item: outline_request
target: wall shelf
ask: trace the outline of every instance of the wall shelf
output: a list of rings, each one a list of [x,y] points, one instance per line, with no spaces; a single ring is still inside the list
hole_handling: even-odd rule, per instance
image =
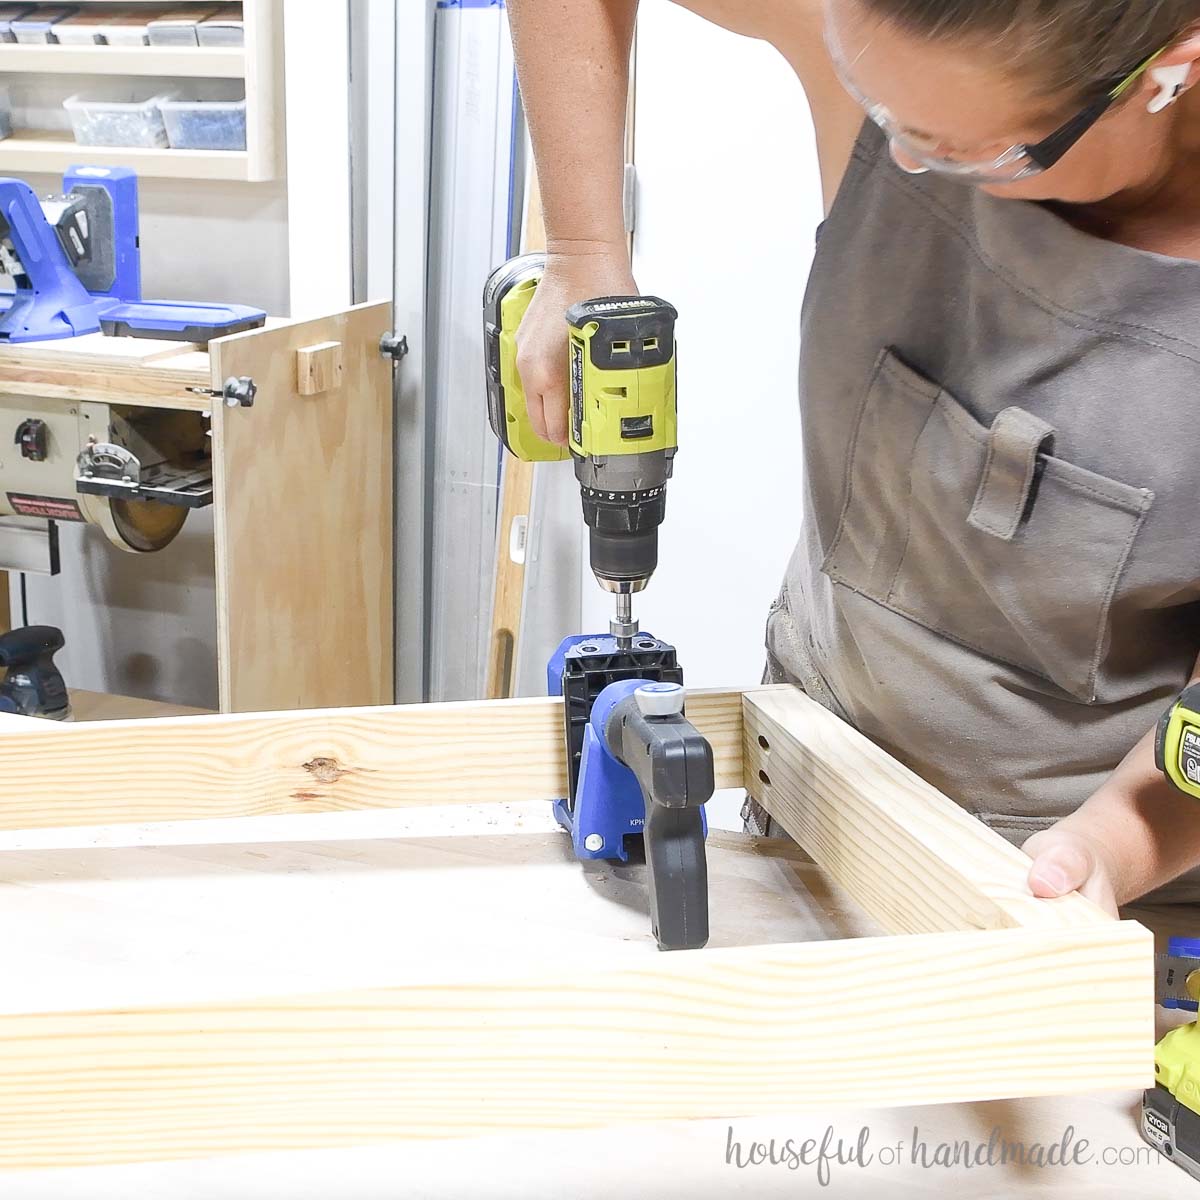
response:
[[[0,44],[0,83],[7,76],[100,75],[110,77],[181,79],[243,79],[245,84],[247,143],[246,151],[213,151],[79,146],[67,132],[19,129],[13,137],[0,142],[0,175],[28,172],[59,173],[75,163],[130,167],[146,178],[260,182],[281,178],[284,173],[282,125],[283,99],[283,0],[243,0],[245,47],[140,47]]]
[[[141,177],[152,178],[245,181],[252,178],[250,157],[247,151],[203,151],[143,148],[81,146],[76,143],[70,134],[21,131],[0,142],[0,176],[32,172],[61,174],[72,165],[125,166],[136,170]]]
[[[0,44],[0,73],[28,73],[174,77],[181,78],[243,78],[246,73],[246,55],[242,48],[196,47],[192,48],[42,45]]]

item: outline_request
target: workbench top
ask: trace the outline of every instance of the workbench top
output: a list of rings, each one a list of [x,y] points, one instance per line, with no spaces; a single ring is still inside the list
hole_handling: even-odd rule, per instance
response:
[[[405,810],[0,835],[0,941],[7,967],[0,1011],[39,1009],[362,986],[428,969],[443,979],[468,942],[481,953],[488,928],[506,928],[505,955],[586,960],[591,945],[619,943],[630,961],[654,953],[639,868],[576,864],[545,803]],[[0,1192],[8,1200],[95,1200],[102,1197],[209,1198],[474,1198],[707,1197],[968,1195],[1172,1198],[1200,1196],[1200,1185],[1149,1151],[1136,1132],[1137,1093],[650,1126],[232,1157],[192,1162],[2,1174]],[[861,936],[879,931],[793,847],[714,831],[709,847],[714,946]],[[913,1166],[914,1126],[931,1160],[940,1144],[966,1139],[984,1155],[994,1128],[1008,1142],[1055,1144],[1070,1134],[1090,1161],[1066,1166]],[[818,1164],[727,1166],[730,1132],[746,1156],[754,1143],[821,1141],[831,1129],[830,1187],[819,1187]],[[1200,912],[1141,910],[1129,914],[1165,932],[1194,932]],[[837,1163],[837,1140],[855,1147],[864,1128],[870,1165]],[[887,979],[860,980],[888,1004]]]

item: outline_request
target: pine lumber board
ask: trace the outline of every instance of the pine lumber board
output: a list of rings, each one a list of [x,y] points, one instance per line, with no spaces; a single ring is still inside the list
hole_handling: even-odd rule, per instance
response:
[[[79,865],[66,873],[15,857],[0,912],[13,984],[0,999],[0,1169],[73,1166],[687,1119],[726,1118],[1049,1095],[1148,1086],[1153,1078],[1153,935],[1135,921],[1115,921],[1078,897],[1048,904],[1023,895],[1025,857],[792,687],[688,695],[688,715],[714,741],[720,786],[746,781],[828,873],[829,889],[899,936],[853,936],[854,928],[792,930],[783,944],[731,944],[661,955],[623,894],[624,872],[580,868],[557,837],[534,848],[524,836],[455,843],[452,838],[340,854],[364,870],[373,903],[342,879],[324,922],[310,921],[279,880],[311,878],[304,863],[246,850],[243,872],[278,872],[257,939],[265,960],[279,964],[301,944],[337,984],[284,974],[278,991],[253,970],[205,971],[202,948],[186,941],[195,903],[150,901],[129,889],[131,871],[161,877],[171,869],[134,859],[96,871],[115,888],[110,903],[144,915],[104,922],[131,945],[152,945],[151,925],[179,927],[184,972],[148,956],[149,976],[90,961],[76,989],[52,986],[68,959],[111,952],[90,937],[52,949],[23,906],[51,896],[59,924],[96,899],[79,891]],[[171,719],[1,731],[0,823],[61,824],[64,806],[84,822],[282,811],[520,799],[562,794],[561,701],[521,700],[366,710]],[[795,884],[795,848],[741,838],[732,857],[719,836],[712,844],[715,927],[736,916],[742,936],[780,934],[779,895],[772,894],[771,925],[753,896],[730,886],[761,854],[773,892]],[[321,955],[319,935],[352,910],[346,940],[392,939],[368,980]],[[173,849],[206,897],[219,894],[202,851]],[[240,892],[222,901],[234,937],[254,919]],[[325,794],[295,791],[297,774],[325,777]],[[399,867],[407,885],[390,887],[386,873]],[[515,871],[512,895],[499,875]],[[539,857],[547,876],[526,872]]]
[[[600,961],[608,968],[657,962],[644,866],[577,862],[546,801],[519,804],[421,808],[326,819],[255,822],[267,840],[222,841],[230,822],[194,827],[203,838],[186,842],[186,826],[155,830],[113,828],[102,835],[116,844],[97,848],[90,828],[69,839],[58,830],[3,835],[0,944],[9,967],[0,1000],[0,1015],[196,1005],[396,986],[493,983]],[[879,936],[881,928],[788,841],[713,830],[707,844],[712,904],[709,949]],[[336,824],[354,834],[325,835]],[[307,825],[314,830],[306,841],[295,840]]]
[[[874,743],[794,687],[762,688],[745,696],[745,760],[747,789],[838,883],[894,933],[914,933],[964,929],[1085,927],[1111,924],[1111,917],[1077,893],[1052,901],[1035,899],[1026,885],[1030,859]]]
[[[0,728],[0,830],[152,822],[558,798],[567,790],[561,698],[533,699],[185,717],[66,725],[32,721]],[[719,788],[742,785],[742,692],[690,692],[687,713],[713,743]]]
[[[312,346],[302,348],[296,352],[297,360],[297,393],[302,396],[313,396],[341,386],[344,370],[344,354],[341,342],[329,341]]]
[[[490,700],[510,697],[513,692],[523,613],[525,564],[512,559],[510,543],[516,521],[530,516],[534,478],[534,464],[506,455],[502,471],[500,519],[498,525],[491,630],[491,650],[488,664],[487,695]]]
[[[913,1105],[1150,1085],[1152,1072],[1153,1009],[1149,932],[1132,921],[1064,930],[991,930],[647,955],[644,964],[611,968],[602,959],[518,979],[460,981],[195,1005],[0,1016],[0,1168],[19,1168],[159,1160],[235,1151],[274,1150],[684,1119],[728,1118],[873,1105]]]

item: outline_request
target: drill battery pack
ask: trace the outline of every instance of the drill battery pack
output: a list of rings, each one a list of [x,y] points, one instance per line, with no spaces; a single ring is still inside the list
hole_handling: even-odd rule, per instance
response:
[[[1195,1178],[1200,1179],[1200,1115],[1174,1096],[1165,1086],[1158,1084],[1144,1092],[1140,1125],[1143,1138],[1163,1155],[1184,1169]]]

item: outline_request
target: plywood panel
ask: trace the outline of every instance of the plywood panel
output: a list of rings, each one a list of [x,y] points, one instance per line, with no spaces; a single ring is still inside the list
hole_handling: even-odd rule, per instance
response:
[[[211,345],[213,387],[229,376],[252,376],[259,387],[253,408],[214,409],[214,467],[221,709],[227,712],[388,703],[393,698],[392,513],[392,366],[379,352],[379,338],[390,326],[390,304],[363,305],[334,316],[225,338]],[[333,340],[343,345],[344,371],[340,385],[306,398],[297,393],[297,350]]]
[[[151,339],[110,338],[98,334],[72,339],[0,347],[0,391],[11,394],[91,401],[104,401],[205,412],[212,407],[213,398],[188,390],[210,386],[209,356],[192,344]]]

